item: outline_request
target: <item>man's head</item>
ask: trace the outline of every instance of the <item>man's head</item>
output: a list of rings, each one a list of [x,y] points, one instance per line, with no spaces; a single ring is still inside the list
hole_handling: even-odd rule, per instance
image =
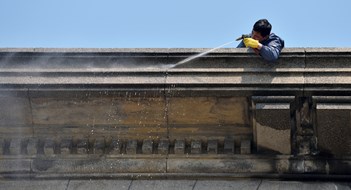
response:
[[[267,19],[260,19],[254,24],[252,32],[252,38],[261,42],[262,41],[268,38],[272,28],[271,24],[269,23]]]

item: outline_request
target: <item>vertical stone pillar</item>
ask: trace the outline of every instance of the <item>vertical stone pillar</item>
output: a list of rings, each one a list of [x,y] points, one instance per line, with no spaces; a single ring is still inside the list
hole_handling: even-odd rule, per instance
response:
[[[317,143],[317,135],[315,117],[315,107],[312,101],[312,97],[296,97],[293,103],[295,105],[291,105],[292,123],[291,137],[292,143],[291,141],[292,147],[292,152],[295,156],[302,155],[314,155],[318,154]]]

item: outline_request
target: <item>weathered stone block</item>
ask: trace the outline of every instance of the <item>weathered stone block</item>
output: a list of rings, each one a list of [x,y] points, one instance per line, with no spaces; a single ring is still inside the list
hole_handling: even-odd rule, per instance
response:
[[[72,93],[70,94],[66,94],[66,97],[46,97],[43,95],[31,98],[32,104],[33,120],[35,124],[76,125],[100,125],[104,124],[123,125],[162,125],[165,123],[164,114],[164,99],[157,97],[137,97],[133,92],[133,95],[122,96],[115,96],[103,93],[99,95],[90,95],[87,97],[83,97],[77,98],[77,93]]]
[[[241,143],[240,150],[241,154],[251,154],[251,141],[249,140],[242,140]]]
[[[306,136],[297,136],[296,141],[297,141],[297,145],[298,155],[308,155],[312,153],[311,151],[312,149],[311,145],[311,141],[312,137]]]
[[[23,139],[13,138],[15,139],[10,139],[9,151],[11,155],[18,155],[22,154],[23,151],[21,150],[23,150],[22,147],[23,144],[22,143]]]
[[[224,142],[224,153],[230,154],[234,154],[235,152],[235,144],[234,139],[225,139]]]
[[[264,172],[270,173],[275,172],[275,168],[272,165],[272,158],[262,159],[252,159],[246,156],[246,157],[235,159],[237,158],[227,158],[229,157],[218,159],[199,159],[198,155],[180,158],[176,156],[174,158],[171,154],[167,160],[167,172],[182,173],[222,173],[220,174],[227,173],[231,173],[231,174],[248,172],[252,174],[256,172],[259,173],[266,173]]]
[[[317,119],[318,131],[317,129],[318,147],[321,152],[338,156],[347,155],[351,155],[351,108],[350,104],[324,104],[320,103],[322,104],[317,104]]]
[[[177,154],[184,154],[185,152],[185,141],[183,140],[176,140],[175,142],[174,153]]]
[[[169,153],[169,140],[160,140],[158,146],[158,154],[162,154],[164,155]]]
[[[32,172],[39,173],[44,173],[53,174],[66,177],[67,174],[78,174],[78,176],[84,176],[84,174],[105,174],[106,176],[115,174],[121,174],[123,177],[123,174],[138,173],[166,173],[167,159],[164,157],[153,156],[152,158],[147,158],[143,157],[139,158],[137,156],[139,155],[132,155],[137,157],[137,159],[133,158],[111,158],[103,159],[99,158],[91,159],[84,158],[68,159],[54,159],[38,158],[33,160],[32,165]],[[0,164],[0,169],[2,167]]]
[[[109,154],[115,155],[117,154],[121,154],[121,153],[123,142],[119,140],[115,139],[114,138],[111,142],[110,146],[109,147]]]
[[[254,129],[255,127],[254,135],[256,138],[257,147],[257,151],[261,153],[268,152],[279,152],[283,154],[291,154],[290,138],[291,134],[290,135],[291,130],[290,106],[288,102],[286,103],[260,103],[256,104]]]
[[[13,97],[9,95],[10,96],[0,96],[0,108],[7,108],[5,109],[0,109],[0,126],[5,126],[11,124],[16,124],[14,125],[22,124],[26,125],[26,124],[30,125],[32,123],[31,114],[31,110],[29,100],[27,97]]]
[[[79,139],[77,143],[77,154],[85,154],[89,153],[89,143],[88,139]]]
[[[95,154],[104,154],[106,145],[105,143],[105,139],[99,138],[100,139],[96,139],[94,143],[93,152]]]
[[[217,154],[218,152],[218,140],[208,140],[207,153],[210,154]]]
[[[5,159],[1,160],[0,168],[0,172],[3,173],[11,173],[15,172],[20,173],[29,173],[31,170],[31,160],[29,159],[24,159],[18,158],[20,159]]]
[[[45,139],[44,141],[44,145],[43,150],[45,155],[54,155],[55,153],[56,144],[54,140],[50,139]],[[60,148],[59,146],[58,148]]]
[[[234,124],[244,125],[250,123],[246,116],[248,108],[248,102],[246,97],[180,97],[172,97],[169,101],[169,124],[201,124],[208,125],[212,124],[224,126]]]
[[[137,152],[137,140],[128,140],[126,147],[126,153],[129,154],[136,154]]]
[[[202,152],[202,142],[199,140],[193,140],[191,143],[191,153],[194,154],[201,154]]]
[[[60,148],[60,152],[62,155],[66,155],[74,153],[73,152],[73,143],[72,139],[63,139],[62,141],[61,139]]]
[[[143,141],[142,149],[142,153],[145,154],[152,154],[153,152],[153,141],[148,139],[147,139]]]
[[[36,155],[38,152],[38,147],[39,143],[38,139],[34,138],[30,138],[29,140],[28,138],[26,149],[27,147],[27,151],[28,155]]]
[[[171,140],[182,139],[189,139],[190,136],[192,140],[193,139],[201,139],[204,143],[208,139],[217,139],[221,141],[223,141],[225,137],[230,138],[234,138],[239,136],[243,136],[243,138],[249,138],[251,137],[253,132],[252,128],[248,125],[226,125],[214,124],[210,125],[204,124],[188,124],[184,125],[178,124],[180,125],[170,125],[169,128],[169,139]]]

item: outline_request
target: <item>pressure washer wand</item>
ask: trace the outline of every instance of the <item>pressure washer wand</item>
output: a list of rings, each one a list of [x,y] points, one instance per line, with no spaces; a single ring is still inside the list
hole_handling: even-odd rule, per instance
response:
[[[243,35],[236,39],[236,41],[243,40],[245,38],[250,38],[251,36],[247,34],[243,34]]]

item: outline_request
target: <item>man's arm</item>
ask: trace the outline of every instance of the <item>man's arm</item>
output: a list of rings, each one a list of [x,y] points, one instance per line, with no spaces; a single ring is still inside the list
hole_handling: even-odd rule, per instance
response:
[[[279,58],[280,52],[282,48],[282,47],[283,46],[279,45],[273,44],[275,45],[262,45],[260,49],[259,50],[260,54],[265,60],[270,61],[275,61]]]
[[[264,59],[268,61],[276,61],[279,57],[282,47],[283,49],[283,44],[278,40],[274,40],[270,42],[266,45],[261,44],[258,40],[255,40],[251,38],[246,38],[236,47],[240,48],[245,47],[250,47],[258,54]]]

